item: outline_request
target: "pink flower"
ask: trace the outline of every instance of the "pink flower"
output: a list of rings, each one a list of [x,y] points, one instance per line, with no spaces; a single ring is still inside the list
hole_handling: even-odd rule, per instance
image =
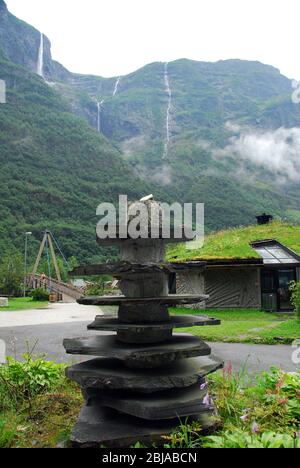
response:
[[[257,434],[259,431],[259,427],[256,421],[254,421],[252,425],[252,426],[251,430],[253,434]]]
[[[249,415],[248,414],[244,414],[244,415],[240,417],[240,418],[242,422],[246,422],[248,419]]]
[[[211,401],[209,393],[207,393],[205,397],[203,399],[203,404],[206,405],[210,405],[211,403]]]
[[[231,377],[233,372],[233,369],[232,362],[229,362],[225,368],[224,366],[223,373],[223,377],[226,378],[226,376]]]
[[[207,382],[206,382],[202,384],[201,383],[200,389],[201,391],[205,389],[206,387],[207,389]]]

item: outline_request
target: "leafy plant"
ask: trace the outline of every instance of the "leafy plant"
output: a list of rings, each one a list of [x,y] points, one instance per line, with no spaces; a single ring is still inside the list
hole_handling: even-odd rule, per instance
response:
[[[64,366],[46,361],[41,356],[34,359],[30,353],[23,354],[24,361],[20,362],[10,357],[7,358],[7,365],[0,367],[0,386],[1,406],[5,406],[6,403],[15,405],[23,401],[28,402],[30,407],[33,398],[44,393],[59,383],[62,379]]]
[[[39,289],[32,290],[30,294],[30,297],[31,295],[33,301],[48,301],[49,299],[49,292],[46,290],[42,288],[37,288]]]
[[[2,294],[12,296],[19,296],[22,292],[22,286],[24,278],[24,271],[21,256],[17,254],[15,255],[9,255],[2,260],[0,266],[0,289]]]
[[[275,367],[272,367],[270,372],[264,372],[257,378],[258,382],[257,391],[260,392],[262,401],[264,401],[266,405],[278,405],[277,412],[282,407],[283,411],[285,411],[290,418],[294,418],[299,424],[300,420],[300,373],[286,373]],[[273,406],[274,410],[275,406]]]
[[[296,314],[299,321],[300,321],[300,282],[293,282],[291,285],[290,289],[292,294],[291,295],[291,301],[295,309]]]
[[[98,283],[92,285],[86,289],[85,294],[88,296],[100,296],[104,294],[104,284],[102,283]]]
[[[225,431],[221,436],[207,436],[202,439],[204,448],[281,448],[300,448],[300,439],[297,435],[283,434],[272,432],[265,432],[261,434],[250,434],[241,430],[237,430],[233,431]]]

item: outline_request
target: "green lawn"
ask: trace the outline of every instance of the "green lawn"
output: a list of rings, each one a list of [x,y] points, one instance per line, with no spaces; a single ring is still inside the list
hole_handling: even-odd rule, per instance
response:
[[[246,310],[242,309],[226,310],[211,310],[171,309],[171,312],[177,314],[204,314],[221,320],[221,325],[215,326],[196,327],[180,330],[200,337],[207,341],[236,342],[273,344],[290,344],[296,339],[300,339],[300,322],[293,317],[264,312],[257,310]]]
[[[45,308],[49,305],[47,301],[34,301],[29,297],[26,298],[13,298],[9,299],[9,306],[7,307],[2,307],[0,308],[0,312],[9,311],[15,311],[33,309],[38,309]]]

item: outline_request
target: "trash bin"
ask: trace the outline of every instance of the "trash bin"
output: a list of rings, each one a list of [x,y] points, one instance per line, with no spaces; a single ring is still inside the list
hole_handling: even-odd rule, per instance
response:
[[[52,303],[58,302],[58,298],[57,294],[53,294],[55,293],[49,295],[49,302]]]

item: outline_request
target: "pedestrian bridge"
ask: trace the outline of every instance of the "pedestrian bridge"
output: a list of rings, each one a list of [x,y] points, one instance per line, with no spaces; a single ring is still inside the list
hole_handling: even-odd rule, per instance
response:
[[[74,286],[43,275],[36,274],[34,275],[28,275],[28,287],[32,289],[36,289],[40,288],[49,290],[50,294],[53,293],[58,295],[59,299],[65,302],[75,302],[83,296],[83,291],[80,289]]]

